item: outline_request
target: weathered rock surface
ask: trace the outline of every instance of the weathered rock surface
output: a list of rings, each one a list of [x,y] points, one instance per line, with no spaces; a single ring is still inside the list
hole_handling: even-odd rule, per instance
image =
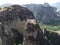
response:
[[[24,30],[25,30],[25,24],[26,24],[26,22],[28,19],[35,19],[35,18],[32,12],[27,9],[27,8],[18,5],[11,5],[12,6],[4,7],[4,8],[0,9],[0,23],[2,24],[0,26],[2,25],[3,27],[0,32],[1,33],[1,37],[2,37],[3,44],[2,45],[14,45],[13,41],[14,42],[15,37],[17,35],[17,38],[19,38],[19,36],[21,36],[20,34],[20,32],[21,34],[24,34],[25,32]],[[16,31],[15,30],[14,31],[10,29],[16,29]],[[19,32],[19,35],[15,33]],[[23,39],[21,39],[21,42]],[[15,40],[18,41],[17,39]],[[16,42],[16,43],[18,43]],[[2,33],[1,32],[2,32]],[[15,34],[16,34],[16,35]],[[22,35],[23,36],[23,35]]]

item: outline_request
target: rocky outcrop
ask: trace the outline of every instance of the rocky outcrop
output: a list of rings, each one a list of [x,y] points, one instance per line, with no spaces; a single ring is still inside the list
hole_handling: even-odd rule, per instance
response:
[[[1,31],[0,33],[1,33],[1,38],[2,38],[2,45],[14,45],[15,41],[16,43],[20,41],[15,38],[22,38],[22,37],[18,37],[22,35],[23,36],[25,32],[25,25],[27,20],[30,19],[30,20],[35,19],[34,15],[33,15],[33,13],[26,8],[18,5],[11,5],[11,6],[5,7],[0,9],[0,26],[1,26],[1,30],[0,31]],[[17,34],[17,32],[20,32]],[[14,29],[14,31],[12,29]],[[17,37],[15,37],[17,35]],[[23,39],[21,41],[23,43],[22,41]],[[15,31],[16,28],[16,31]],[[20,34],[22,34],[20,35]],[[16,42],[16,41],[18,41]],[[14,31],[15,31],[15,32]],[[16,34],[16,35],[15,34]],[[19,35],[18,35],[19,34]],[[15,39],[15,40],[14,40]]]
[[[60,45],[60,31],[50,31],[46,29],[44,29],[44,34],[49,43],[49,45]]]
[[[24,7],[22,7],[18,5],[14,5],[6,7],[5,7],[0,10],[0,16],[2,19],[2,20],[6,21],[11,20],[12,20],[17,17],[21,18],[22,21],[23,19],[22,18],[26,19],[30,19],[28,18],[33,19],[34,18],[33,13],[26,8]],[[0,20],[1,20],[1,19],[0,19]]]

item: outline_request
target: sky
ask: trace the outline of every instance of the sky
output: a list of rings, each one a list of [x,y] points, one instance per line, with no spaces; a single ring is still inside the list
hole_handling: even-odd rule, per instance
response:
[[[50,4],[57,3],[55,2],[60,2],[59,0],[0,0],[0,5],[7,4],[5,3],[16,4],[21,4],[19,5],[26,4],[44,4],[42,3],[46,2]]]

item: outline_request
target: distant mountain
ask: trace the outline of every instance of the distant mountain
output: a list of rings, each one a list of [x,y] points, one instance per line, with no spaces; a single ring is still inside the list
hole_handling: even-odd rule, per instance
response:
[[[31,12],[32,11],[36,19],[37,20],[44,23],[50,23],[51,20],[56,20],[57,16],[56,14],[57,12],[56,13],[57,9],[58,8],[50,6],[48,3],[43,3],[45,4],[29,4],[25,5],[27,9],[28,8]],[[58,19],[57,18],[57,20],[58,20]]]
[[[0,5],[0,9],[1,8],[12,5],[13,4],[7,3],[6,4]]]
[[[60,2],[57,2],[51,5],[52,6],[57,7],[58,10],[60,10]]]

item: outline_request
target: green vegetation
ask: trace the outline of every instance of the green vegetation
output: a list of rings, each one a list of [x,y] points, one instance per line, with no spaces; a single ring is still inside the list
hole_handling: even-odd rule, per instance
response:
[[[21,45],[23,44],[18,44]]]
[[[55,31],[60,30],[60,25],[49,25],[41,23],[39,23],[39,24],[42,29],[47,28],[49,30],[54,30]]]

